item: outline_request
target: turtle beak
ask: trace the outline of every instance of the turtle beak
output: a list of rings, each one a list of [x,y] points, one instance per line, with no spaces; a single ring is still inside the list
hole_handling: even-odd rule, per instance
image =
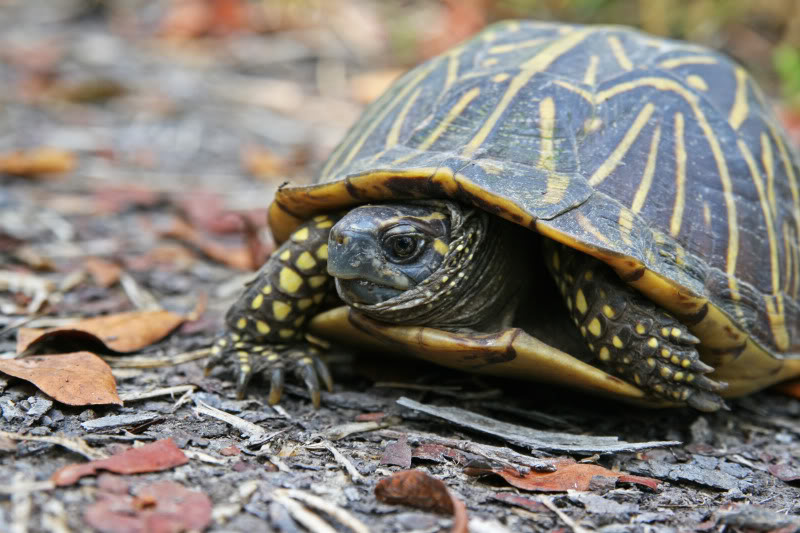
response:
[[[335,278],[338,292],[345,301],[354,301],[371,304],[387,300],[408,289],[413,285],[413,280],[403,273],[397,270],[385,259],[373,234],[366,232],[350,230],[334,226],[329,235],[327,272]]]

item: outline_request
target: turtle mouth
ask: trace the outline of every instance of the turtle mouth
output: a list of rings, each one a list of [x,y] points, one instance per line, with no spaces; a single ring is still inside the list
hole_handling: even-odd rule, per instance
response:
[[[388,286],[375,283],[362,278],[346,279],[337,277],[335,280],[336,290],[342,300],[349,304],[354,303],[372,305],[384,302],[400,294],[405,291]]]

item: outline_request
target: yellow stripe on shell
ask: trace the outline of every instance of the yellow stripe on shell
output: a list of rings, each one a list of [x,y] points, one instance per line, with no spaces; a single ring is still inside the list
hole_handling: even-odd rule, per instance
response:
[[[689,86],[697,90],[704,91],[708,91],[708,85],[704,79],[698,75],[693,74],[686,77],[686,81]]]
[[[487,52],[489,54],[503,54],[516,51],[527,48],[537,46],[545,42],[546,38],[539,38],[503,45],[496,45],[489,48]]]
[[[397,145],[402,127],[408,114],[419,96],[421,92],[421,88],[417,88],[415,91],[403,106],[400,112],[396,118],[386,138],[385,148],[389,149]]]
[[[774,161],[771,144],[766,133],[762,132],[760,137],[761,143],[761,147],[762,163],[766,173],[767,179],[766,186],[767,196],[772,213],[776,215],[778,214],[775,192],[775,176]]]
[[[733,104],[730,111],[728,120],[732,127],[737,130],[746,119],[749,112],[747,98],[747,73],[742,67],[735,67],[734,72],[736,83],[736,90]]]
[[[620,142],[600,166],[595,171],[589,179],[589,184],[593,186],[597,186],[605,180],[616,168],[622,160],[654,112],[655,108],[654,103],[648,102],[640,111],[630,128],[628,129]]]
[[[658,66],[665,69],[671,69],[686,65],[692,65],[705,64],[709,65],[718,64],[718,59],[712,56],[696,55],[687,56],[665,60],[661,62]]]
[[[416,147],[416,151],[425,151],[438,140],[438,139],[446,130],[455,119],[459,117],[472,100],[474,100],[480,93],[480,89],[476,87],[463,94],[456,104],[450,109],[442,120],[438,123],[436,127],[422,143]],[[418,152],[411,152],[411,153],[392,162],[392,165],[400,165],[415,156]]]
[[[684,116],[680,113],[676,113],[674,119],[675,145],[675,177],[676,189],[675,198],[672,216],[670,220],[670,233],[674,238],[679,234],[685,206],[685,190],[687,154],[685,147],[684,128]]]
[[[612,35],[607,37],[607,41],[610,48],[620,67],[627,71],[633,70],[633,65],[625,52],[624,48],[618,37]]]
[[[596,55],[591,55],[589,59],[589,63],[585,72],[583,80],[584,83],[591,86],[594,86],[596,82],[597,67],[599,63],[599,57]]]
[[[516,95],[536,73],[547,69],[554,61],[579,44],[591,33],[592,29],[585,29],[569,33],[545,47],[530,59],[521,65],[521,72],[513,78],[504,94],[478,132],[466,146],[463,151],[464,156],[471,157],[484,142]]]
[[[738,146],[747,165],[758,195],[765,222],[770,253],[771,279],[772,294],[779,293],[780,276],[778,258],[778,245],[775,233],[773,218],[762,179],[761,173],[750,150],[744,140],[739,139]]]
[[[708,142],[717,166],[722,186],[728,221],[728,238],[726,260],[726,270],[732,301],[737,302],[741,299],[735,274],[739,248],[739,236],[735,197],[733,193],[733,187],[726,161],[719,142],[707,119],[700,108],[697,96],[675,81],[667,78],[651,77],[646,77],[619,84],[597,94],[596,98],[597,102],[601,103],[621,93],[641,87],[650,87],[660,90],[673,92],[683,97],[690,106],[696,119]],[[743,316],[742,310],[736,305],[736,312],[739,317]]]
[[[580,87],[568,82],[563,80],[558,79],[553,81],[554,84],[563,88],[585,99],[588,103],[593,105],[594,101],[594,94]]]
[[[407,81],[405,86],[401,88],[391,101],[386,104],[380,109],[379,113],[368,122],[365,129],[353,132],[360,135],[357,141],[352,143],[349,135],[341,144],[346,147],[351,146],[350,150],[342,162],[336,166],[337,169],[342,168],[349,164],[362,147],[374,130],[394,109],[413,90],[424,80],[425,80],[433,69],[439,65],[439,61],[433,61],[425,67],[420,70],[412,79]],[[333,168],[333,163],[329,163],[320,175],[325,176],[329,175],[327,171]],[[329,160],[332,162],[338,159],[335,155]]]
[[[661,133],[661,128],[659,124],[654,130],[646,163],[639,186],[635,194],[631,207],[632,213],[639,213],[644,205],[652,183],[655,171],[658,152]]]

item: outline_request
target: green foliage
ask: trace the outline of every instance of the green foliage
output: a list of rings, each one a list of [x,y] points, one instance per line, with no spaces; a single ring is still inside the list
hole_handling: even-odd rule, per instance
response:
[[[773,53],[773,61],[774,67],[778,74],[783,95],[788,101],[788,103],[794,106],[800,106],[800,49],[786,44],[776,47]]]

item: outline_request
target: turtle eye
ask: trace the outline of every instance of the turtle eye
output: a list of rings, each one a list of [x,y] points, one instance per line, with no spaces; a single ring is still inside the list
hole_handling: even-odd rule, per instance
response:
[[[405,262],[410,260],[417,256],[420,251],[424,248],[425,239],[413,226],[403,225],[390,229],[385,235],[383,241],[383,249],[388,259],[397,262]]]
[[[399,258],[407,258],[415,252],[417,247],[417,239],[407,235],[399,235],[389,240],[393,255]]]

